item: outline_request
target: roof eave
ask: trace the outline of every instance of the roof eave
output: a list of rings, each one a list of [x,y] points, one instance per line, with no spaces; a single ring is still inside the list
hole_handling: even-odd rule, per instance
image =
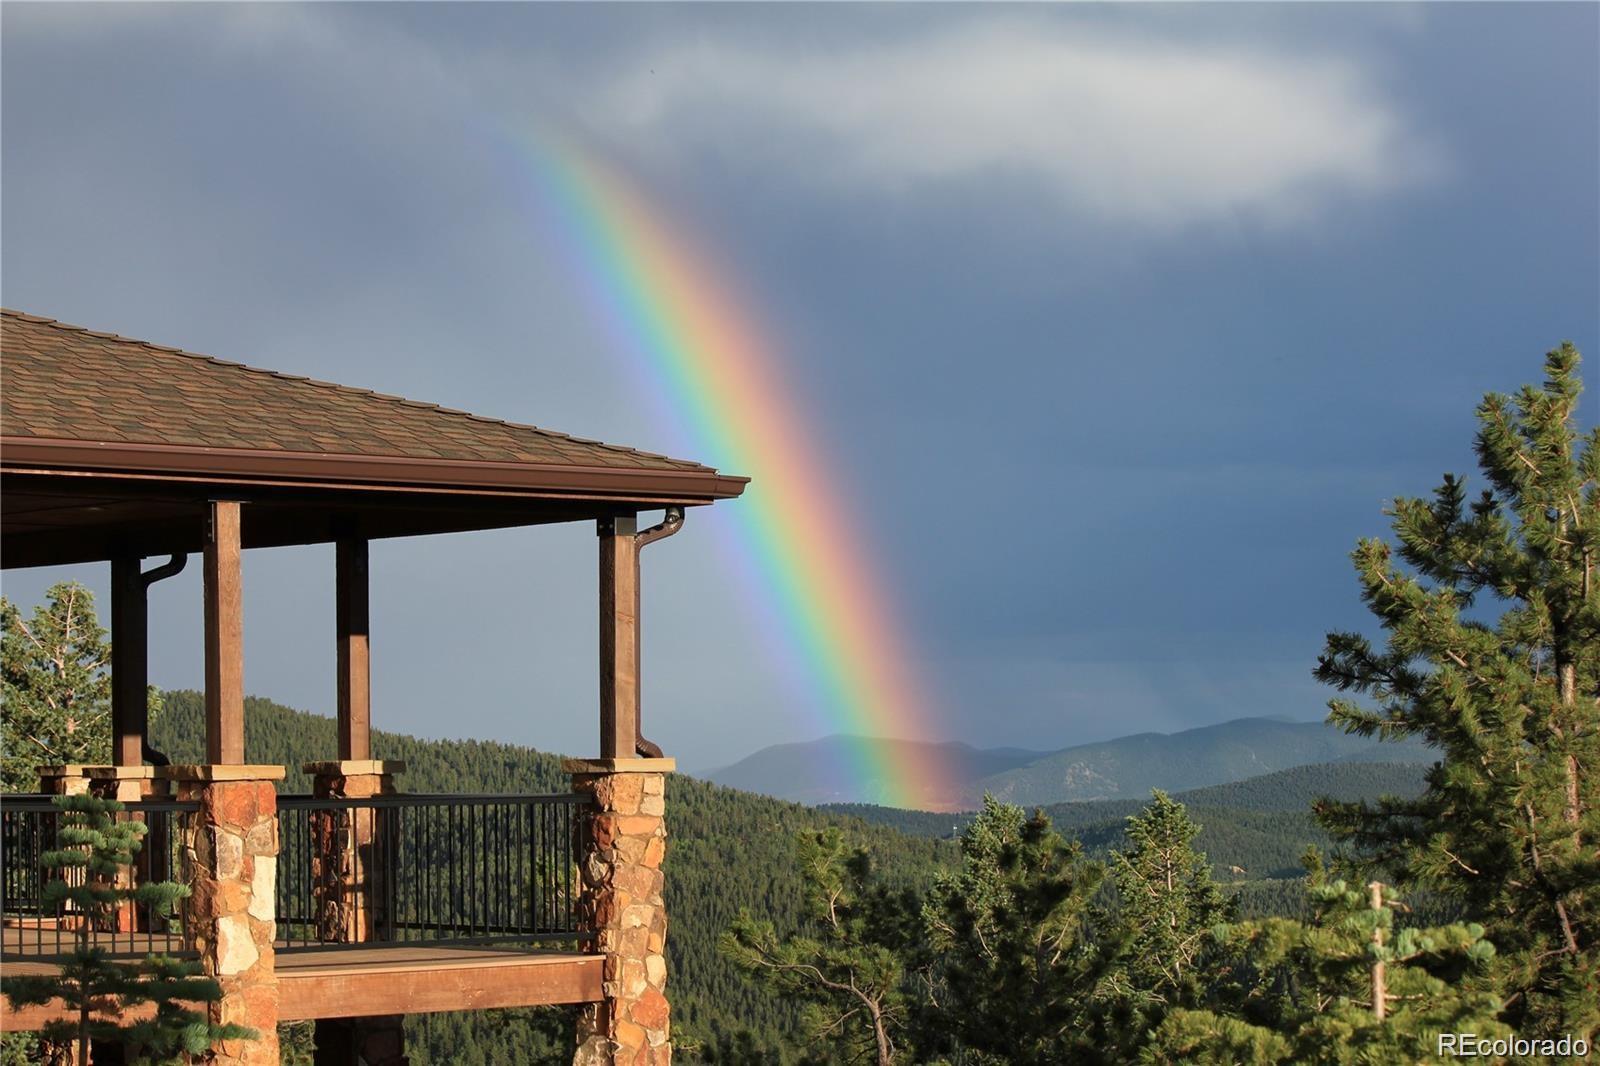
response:
[[[231,481],[269,480],[278,483],[336,483],[404,491],[477,491],[629,500],[658,499],[664,502],[710,502],[739,496],[750,479],[705,468],[687,469],[591,466],[215,448],[144,443],[86,441],[19,436],[0,436],[0,470],[23,468],[108,475],[170,476],[176,479],[215,478]]]

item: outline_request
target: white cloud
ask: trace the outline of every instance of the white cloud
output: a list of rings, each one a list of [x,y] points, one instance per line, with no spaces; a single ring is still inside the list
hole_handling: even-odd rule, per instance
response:
[[[706,167],[741,166],[788,187],[880,196],[959,190],[1166,231],[1216,218],[1292,224],[1317,219],[1344,204],[1415,187],[1442,172],[1443,152],[1393,101],[1355,35],[1308,44],[1291,35],[1316,22],[1279,24],[1277,8],[1240,9],[1226,25],[1174,8],[1165,28],[1087,26],[1081,18],[948,15],[885,21],[809,20],[786,38],[783,21],[640,23],[636,30],[566,48],[557,40],[439,35],[336,8],[244,5],[207,9],[205,19],[158,8],[172,30],[196,33],[206,47],[286,64],[364,117],[366,137],[405,136],[419,114],[477,113],[573,130],[644,167],[666,163],[691,178]],[[56,11],[24,12],[28,31],[61,36],[119,33],[153,20],[152,9],[137,5],[105,22]]]
[[[1386,193],[1415,183],[1437,170],[1437,156],[1381,94],[1372,74],[1351,60],[1274,49],[1096,34],[1011,21],[938,28],[840,48],[780,46],[706,37],[644,49],[584,107],[590,128],[619,142],[668,154],[705,151],[777,168],[789,178],[896,193],[931,184],[1000,180],[1040,186],[1057,205],[1162,228],[1238,212],[1272,222],[1304,220],[1344,197]]]

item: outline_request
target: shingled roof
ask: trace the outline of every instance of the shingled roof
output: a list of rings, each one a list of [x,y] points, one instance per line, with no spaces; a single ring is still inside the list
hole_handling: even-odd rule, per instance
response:
[[[287,375],[13,311],[0,309],[0,446],[8,466],[18,461],[76,467],[88,462],[97,468],[262,477],[331,477],[341,481],[387,481],[420,484],[650,494],[696,502],[739,495],[746,479],[719,474],[709,466],[355,388]]]

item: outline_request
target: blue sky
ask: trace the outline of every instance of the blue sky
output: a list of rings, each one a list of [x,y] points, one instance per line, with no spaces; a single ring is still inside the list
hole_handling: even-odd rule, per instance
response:
[[[1542,352],[1565,338],[1591,353],[1587,420],[1600,408],[1599,5],[667,6],[99,6],[4,5],[0,295],[6,305],[140,338],[677,454],[688,440],[591,316],[498,140],[508,130],[555,128],[625,173],[715,253],[785,356],[787,375],[885,576],[953,739],[1043,747],[1263,713],[1316,718],[1326,697],[1308,676],[1325,630],[1365,624],[1346,557],[1357,536],[1383,531],[1382,503],[1471,468],[1472,409],[1481,395],[1536,379]],[[499,737],[582,753],[594,745],[593,531],[574,527],[379,543],[373,550],[375,723],[426,735]],[[647,731],[694,768],[829,731],[792,663],[761,640],[763,608],[731,574],[712,511],[647,561],[645,614]],[[246,558],[247,689],[324,712],[332,698],[331,549],[255,552]],[[199,683],[199,594],[193,570],[153,592],[152,679],[171,688]],[[11,571],[5,594],[31,603],[60,572]],[[103,566],[72,571],[102,589]]]

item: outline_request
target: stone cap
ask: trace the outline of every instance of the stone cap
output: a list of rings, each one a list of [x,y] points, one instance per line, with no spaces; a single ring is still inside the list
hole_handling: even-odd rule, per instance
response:
[[[286,777],[286,767],[279,765],[255,764],[183,764],[159,768],[159,776],[170,780],[212,782],[247,781],[278,781]]]
[[[562,770],[569,774],[653,773],[668,773],[676,771],[676,759],[671,757],[657,758],[599,758],[591,759],[563,758]]]
[[[142,765],[136,766],[120,766],[97,764],[65,764],[35,767],[35,772],[42,777],[79,777],[100,780],[126,780],[153,779],[159,776],[159,767]]]
[[[141,766],[91,766],[83,768],[85,775],[96,780],[136,780],[155,779],[159,777],[160,767],[140,765]]]
[[[306,774],[320,776],[351,776],[396,774],[406,772],[406,763],[402,760],[331,760],[302,763],[301,769]]]

